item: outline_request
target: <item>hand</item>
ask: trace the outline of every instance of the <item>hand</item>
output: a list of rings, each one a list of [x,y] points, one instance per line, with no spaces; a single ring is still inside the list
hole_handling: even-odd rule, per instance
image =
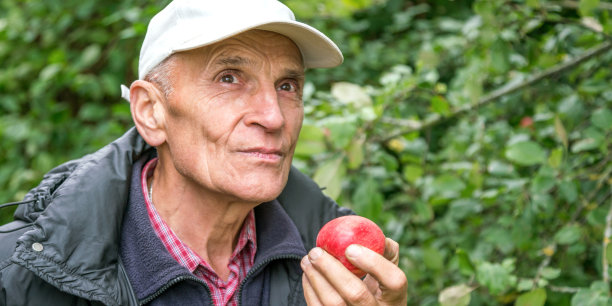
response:
[[[349,271],[335,258],[320,248],[314,248],[301,260],[301,266],[304,272],[302,276],[304,294],[308,305],[407,305],[407,279],[402,270],[397,266],[399,259],[399,245],[388,237],[385,242],[385,248],[384,257],[377,253],[359,245],[352,245],[347,248],[346,255],[352,264],[368,274],[363,281]]]

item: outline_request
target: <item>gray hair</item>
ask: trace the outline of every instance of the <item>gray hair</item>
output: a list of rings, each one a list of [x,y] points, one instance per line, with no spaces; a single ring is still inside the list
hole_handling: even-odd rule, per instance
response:
[[[158,87],[162,92],[167,99],[172,93],[174,89],[171,78],[174,66],[174,57],[175,56],[171,55],[153,68],[145,75],[144,80],[152,83]]]

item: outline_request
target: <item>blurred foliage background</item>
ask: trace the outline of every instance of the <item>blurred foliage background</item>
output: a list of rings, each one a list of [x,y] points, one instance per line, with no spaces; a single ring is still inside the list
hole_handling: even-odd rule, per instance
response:
[[[309,71],[304,95],[306,116],[294,164],[322,185],[329,196],[381,225],[386,234],[401,244],[401,265],[409,280],[409,305],[611,305],[610,280],[612,217],[612,2],[593,0],[565,1],[523,0],[412,0],[285,0],[299,18],[326,32],[341,48],[346,58],[342,67]],[[128,104],[120,99],[119,84],[130,84],[137,76],[137,58],[148,20],[168,1],[0,0],[0,202],[19,201],[52,167],[101,148],[132,126]],[[0,224],[12,219],[12,208],[0,210]]]

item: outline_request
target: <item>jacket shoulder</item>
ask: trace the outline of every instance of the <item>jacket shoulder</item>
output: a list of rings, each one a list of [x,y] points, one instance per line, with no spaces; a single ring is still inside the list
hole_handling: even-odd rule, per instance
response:
[[[30,271],[5,259],[0,265],[0,305],[47,305],[52,302],[55,305],[91,305],[90,302],[70,294],[63,292],[35,275]]]
[[[0,249],[0,267],[2,267],[2,264],[11,257],[15,249],[17,240],[22,234],[31,228],[32,224],[20,220],[16,220],[0,226],[0,245],[2,246]]]

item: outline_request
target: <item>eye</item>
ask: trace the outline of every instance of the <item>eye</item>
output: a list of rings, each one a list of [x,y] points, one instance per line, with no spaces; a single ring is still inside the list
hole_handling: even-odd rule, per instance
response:
[[[288,82],[290,81],[282,83],[279,87],[278,85],[278,90],[285,91],[293,92],[297,91],[298,88],[295,82]]]
[[[226,83],[237,83],[236,77],[234,75],[228,74],[224,74],[226,75],[221,76],[220,81]]]

